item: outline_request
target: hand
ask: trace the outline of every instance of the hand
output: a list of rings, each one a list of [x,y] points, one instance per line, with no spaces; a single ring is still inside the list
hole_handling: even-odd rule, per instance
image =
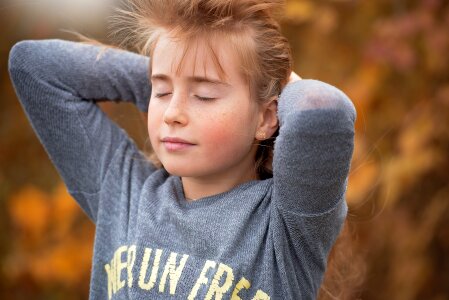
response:
[[[293,71],[292,70],[288,83],[289,83],[301,80],[303,79]]]

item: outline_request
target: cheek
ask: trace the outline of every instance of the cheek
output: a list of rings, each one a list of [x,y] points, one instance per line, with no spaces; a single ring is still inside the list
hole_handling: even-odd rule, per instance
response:
[[[233,112],[235,113],[223,113],[217,116],[204,124],[203,136],[207,141],[213,151],[218,153],[238,151],[243,147],[245,148],[252,144],[253,140],[251,133],[252,124],[248,116],[240,114]]]
[[[147,124],[149,137],[151,142],[153,143],[156,138],[157,140],[157,134],[161,121],[163,117],[163,111],[162,107],[158,106],[159,105],[150,104],[148,110],[148,120]]]

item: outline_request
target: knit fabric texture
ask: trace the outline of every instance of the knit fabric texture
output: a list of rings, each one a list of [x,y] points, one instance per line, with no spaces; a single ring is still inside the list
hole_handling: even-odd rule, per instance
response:
[[[350,163],[353,151],[355,109],[349,98],[337,88],[317,80],[301,80],[287,85],[280,95],[278,107],[280,130],[274,146],[273,178],[245,182],[225,192],[193,201],[185,200],[181,178],[156,167],[146,158],[126,132],[104,114],[97,101],[125,101],[133,103],[142,111],[147,111],[151,92],[148,70],[149,58],[127,51],[56,39],[21,41],[14,45],[9,54],[9,72],[18,98],[34,130],[64,182],[69,192],[96,226],[89,299],[315,299],[325,272],[328,255],[341,229],[347,213],[345,194]]]

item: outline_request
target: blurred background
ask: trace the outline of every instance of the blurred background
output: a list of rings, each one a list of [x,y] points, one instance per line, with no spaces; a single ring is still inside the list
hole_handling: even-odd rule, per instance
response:
[[[449,2],[441,0],[322,0],[289,0],[287,4],[282,27],[292,46],[295,62],[295,71],[304,78],[320,79],[336,86],[348,94],[357,108],[356,143],[347,195],[350,210],[345,230],[331,254],[328,272],[320,295],[321,299],[449,299]],[[7,70],[8,55],[12,46],[20,40],[57,38],[76,40],[60,29],[73,30],[107,43],[108,19],[117,5],[113,0],[0,0],[0,299],[88,299],[94,227],[70,196],[25,117],[12,87]],[[123,104],[101,103],[107,114],[127,130],[141,148],[145,148],[147,131],[135,107]]]

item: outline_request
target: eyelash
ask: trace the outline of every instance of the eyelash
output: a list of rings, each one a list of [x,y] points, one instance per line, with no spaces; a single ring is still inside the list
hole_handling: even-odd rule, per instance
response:
[[[195,95],[195,97],[201,101],[211,101],[216,99],[217,98],[204,97],[200,97],[202,96]]]
[[[207,97],[203,97],[196,95],[195,96],[196,98],[201,101],[211,101],[217,99],[215,98]],[[155,95],[156,98],[161,98],[167,95],[172,94],[170,93],[160,93]]]
[[[160,94],[156,94],[155,97],[157,98],[161,98],[165,96],[171,94],[169,93],[158,93]]]

